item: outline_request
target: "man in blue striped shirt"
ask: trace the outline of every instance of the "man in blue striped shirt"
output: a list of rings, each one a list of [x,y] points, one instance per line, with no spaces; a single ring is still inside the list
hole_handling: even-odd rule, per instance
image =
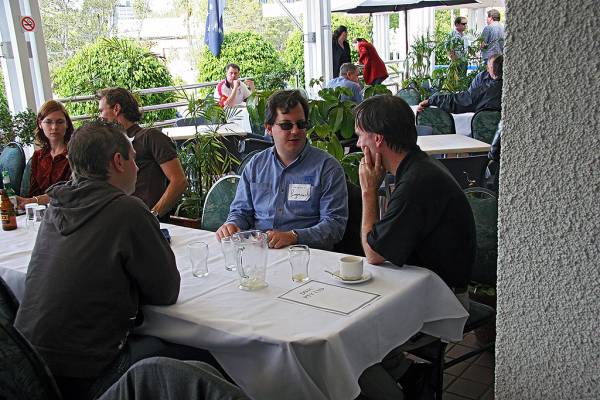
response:
[[[244,169],[227,220],[216,233],[219,240],[241,230],[254,229],[265,230],[268,234],[269,248],[280,248],[294,244],[304,244],[312,247],[331,249],[343,236],[348,216],[347,191],[344,172],[338,161],[327,153],[310,145],[307,140],[308,116],[309,109],[306,99],[297,91],[287,91],[275,92],[268,100],[265,127],[274,142],[274,146],[255,155]]]

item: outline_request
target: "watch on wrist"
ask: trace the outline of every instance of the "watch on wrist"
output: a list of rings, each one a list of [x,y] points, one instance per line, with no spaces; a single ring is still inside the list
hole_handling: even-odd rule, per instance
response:
[[[296,242],[298,242],[298,234],[295,230],[291,230],[291,234],[292,233],[294,237]]]
[[[151,210],[151,213],[154,217],[159,218],[159,215],[157,211],[155,210]]]

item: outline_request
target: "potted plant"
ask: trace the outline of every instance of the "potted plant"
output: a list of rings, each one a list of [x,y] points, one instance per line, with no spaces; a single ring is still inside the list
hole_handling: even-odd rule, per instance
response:
[[[199,116],[208,122],[209,129],[199,134],[197,122],[194,124],[196,132],[195,136],[182,143],[178,150],[178,156],[188,180],[188,186],[182,197],[181,201],[171,219],[174,223],[185,226],[199,228],[205,199],[210,188],[219,178],[235,169],[239,162],[238,158],[229,150],[223,140],[223,136],[218,133],[220,128],[237,116],[239,110],[226,107],[221,109],[212,98],[197,99],[194,95],[185,95],[188,101],[187,115],[196,121]]]

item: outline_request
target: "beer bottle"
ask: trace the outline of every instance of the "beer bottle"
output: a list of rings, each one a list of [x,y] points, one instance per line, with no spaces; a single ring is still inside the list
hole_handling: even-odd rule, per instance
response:
[[[13,205],[15,212],[17,209],[17,200],[15,191],[12,186],[9,175],[7,170],[2,171],[3,179],[3,183],[4,189],[11,202]]]
[[[12,204],[7,195],[5,190],[0,190],[0,213],[2,224],[2,229],[6,231],[13,230],[17,228],[16,215],[14,208]]]

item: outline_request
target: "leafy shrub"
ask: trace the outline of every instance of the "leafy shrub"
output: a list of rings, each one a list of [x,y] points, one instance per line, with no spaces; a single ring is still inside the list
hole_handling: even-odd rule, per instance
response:
[[[146,48],[131,40],[114,38],[109,39],[100,38],[93,44],[85,47],[68,60],[64,66],[57,71],[54,77],[55,91],[60,97],[69,97],[79,95],[92,95],[102,88],[111,87],[122,87],[132,90],[173,85],[173,79],[164,62]],[[97,102],[68,103],[66,106],[71,115],[96,114],[98,109]],[[160,94],[146,95],[138,97],[138,102],[143,106],[165,103],[174,101],[176,96],[172,93],[162,93]],[[147,123],[167,119],[175,118],[175,109],[145,113],[142,122]]]
[[[224,69],[228,63],[237,63],[240,67],[242,76],[252,77],[258,89],[272,89],[283,88],[290,74],[289,69],[273,46],[256,33],[248,32],[232,32],[225,35],[219,58],[213,56],[206,45],[201,54],[198,66],[200,72],[198,78],[200,82],[221,80],[225,77]]]
[[[303,88],[305,83],[304,68],[304,51],[303,34],[301,30],[296,29],[288,36],[282,56],[293,76],[291,78],[295,81],[296,74],[299,76],[299,86]]]

